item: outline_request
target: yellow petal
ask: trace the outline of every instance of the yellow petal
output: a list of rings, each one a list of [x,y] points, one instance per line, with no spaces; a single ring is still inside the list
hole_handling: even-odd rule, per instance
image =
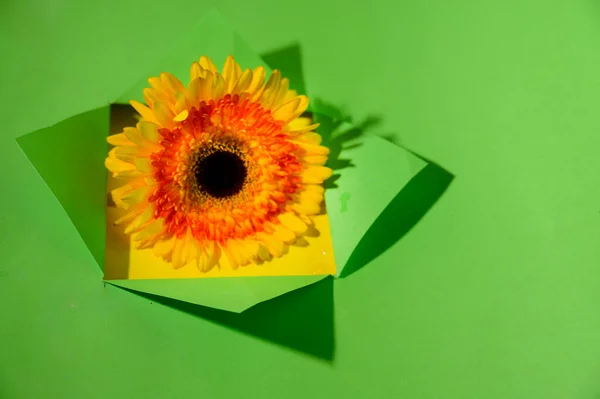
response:
[[[155,255],[160,257],[164,257],[172,252],[174,246],[175,240],[175,236],[171,236],[170,238],[161,240],[156,243],[154,247],[154,253]]]
[[[233,56],[229,55],[226,60],[224,66],[222,75],[224,79],[225,85],[225,93],[231,93],[231,92],[239,78],[241,74],[241,68],[234,59]]]
[[[172,94],[163,81],[160,76],[158,77],[151,77],[147,79],[148,82],[159,98],[167,99],[171,99]]]
[[[281,224],[293,232],[297,234],[301,234],[305,233],[308,227],[303,221],[294,214],[289,212],[281,214],[278,218]]]
[[[163,72],[160,76],[163,83],[167,88],[170,92],[175,93],[184,91],[185,89],[184,85],[173,75],[169,73],[165,72]]]
[[[328,155],[330,151],[327,147],[316,145],[309,144],[300,142],[299,144],[304,153],[303,155]]]
[[[210,98],[212,98],[216,101],[222,98],[225,93],[225,83],[223,77],[219,74],[215,74],[213,80],[213,84],[211,90],[211,94]]]
[[[309,100],[307,96],[301,95],[297,97],[295,97],[300,99],[300,103],[294,115],[289,118],[288,121],[289,121],[293,120],[297,118],[305,112],[309,104]]]
[[[138,203],[145,202],[148,196],[149,192],[149,188],[145,187],[141,187],[134,190],[126,195],[124,195],[121,199],[125,204],[129,204],[129,205]]]
[[[173,119],[175,115],[167,105],[161,102],[154,103],[153,111],[157,122],[160,125],[167,128],[171,128],[173,125]]]
[[[285,244],[281,241],[274,238],[274,237],[264,233],[259,233],[257,236],[266,247],[269,251],[271,255],[275,257],[279,257],[284,254],[285,250]]]
[[[110,193],[113,200],[118,207],[123,204],[122,197],[128,194],[133,191],[136,187],[134,187],[128,184],[122,186],[111,191]]]
[[[188,227],[186,233],[182,239],[183,242],[181,250],[181,259],[184,265],[188,264],[190,261],[195,259],[195,249],[193,245],[193,238],[191,233],[191,229]]]
[[[183,237],[179,237],[177,238],[176,238],[172,254],[172,258],[171,263],[173,268],[178,269],[184,266],[185,264],[184,259],[182,259],[182,251],[184,244],[184,239]]]
[[[303,187],[303,190],[292,196],[296,203],[297,207],[292,206],[293,209],[298,211],[303,214],[318,214],[320,211],[320,205],[323,201],[324,189],[320,183],[317,185],[307,185]]]
[[[250,85],[252,81],[253,75],[252,77],[252,72],[250,69],[246,69],[241,75],[238,80],[234,87],[231,91],[232,94],[238,94],[246,91]]]
[[[320,213],[321,209],[321,207],[319,203],[307,202],[303,202],[305,203],[294,203],[291,207],[293,210],[301,214],[308,215],[316,215]]]
[[[197,269],[201,272],[205,272],[204,271],[208,262],[209,258],[208,254],[205,248],[202,247],[200,243],[196,240],[195,241],[194,239],[193,244],[195,246],[196,254],[196,265]]]
[[[161,137],[160,133],[158,131],[158,126],[154,123],[146,121],[141,121],[138,125],[141,135],[147,140],[154,143],[158,143]]]
[[[278,92],[272,105],[273,109],[274,108],[278,107],[283,104],[287,93],[288,93],[289,85],[289,79],[287,78],[282,78],[279,88]]]
[[[114,222],[114,225],[121,225],[119,224],[130,222],[142,213],[144,208],[140,206],[135,207],[131,208],[133,209],[129,209],[127,213],[122,216]]]
[[[305,163],[313,165],[318,165],[322,166],[326,164],[328,159],[328,157],[324,155],[320,155],[316,156],[312,155],[310,156],[305,156],[302,158]]]
[[[124,133],[121,133],[117,134],[111,135],[107,137],[107,142],[112,145],[115,146],[130,146],[128,147],[135,146],[135,145]]]
[[[252,95],[252,100],[256,100],[261,95],[265,79],[266,79],[266,71],[264,67],[260,66],[253,70],[252,76],[252,80],[249,86],[246,91]]]
[[[114,157],[108,157],[105,161],[105,166],[110,172],[117,173],[136,170],[135,166],[131,164],[118,159]]]
[[[151,88],[145,88],[143,91],[143,95],[146,102],[151,109],[156,101],[165,101],[165,98],[161,98],[161,96],[159,92],[155,89]]]
[[[244,266],[251,262],[252,254],[248,246],[243,243],[240,240],[232,239],[228,241],[230,250],[234,253],[237,258],[238,262],[240,266]]]
[[[138,216],[128,225],[124,231],[125,234],[129,234],[137,230],[145,224],[152,220],[154,214],[154,210],[151,206],[147,206],[145,210]]]
[[[153,167],[149,158],[137,158],[135,161],[135,166],[136,168],[139,172],[148,174],[153,172]]]
[[[126,127],[123,131],[126,136],[134,143],[139,147],[143,146],[144,144],[144,139],[142,135],[138,130],[138,129],[130,127]]]
[[[151,239],[165,232],[164,225],[162,219],[157,219],[152,222],[143,228],[143,230],[136,234],[133,238],[135,241],[139,241]]]
[[[113,177],[117,179],[121,179],[130,181],[132,179],[137,178],[142,176],[138,170],[136,169],[133,170],[127,170],[113,173]]]
[[[185,120],[186,120],[189,115],[189,112],[186,110],[184,110],[174,117],[173,120],[177,122],[181,122]]]
[[[176,115],[185,110],[189,108],[187,98],[187,91],[184,91],[176,93],[175,97],[176,101],[174,106],[172,108],[173,111]]]
[[[275,120],[279,120],[286,121],[293,115],[300,104],[300,99],[296,98],[280,106],[272,111],[272,115]]]
[[[220,248],[216,243],[212,242],[206,242],[202,247],[205,254],[205,261],[202,267],[201,271],[206,272],[210,271],[214,267],[218,264],[221,254]]]
[[[149,121],[152,122],[157,122],[157,121],[151,109],[135,100],[131,100],[130,103],[133,107],[144,119]]]
[[[304,133],[297,136],[289,141],[308,144],[315,146],[319,146],[322,140],[322,138],[318,133],[312,132],[307,132],[309,133]],[[328,149],[326,153],[329,153]],[[319,151],[323,151],[325,150],[321,150]]]
[[[241,261],[239,253],[235,250],[235,245],[229,239],[229,241],[222,245],[221,248],[228,258],[233,269],[237,269],[240,265]]]
[[[283,100],[284,103],[298,96],[297,92],[294,90],[288,90]]]
[[[133,163],[140,153],[140,147],[116,147],[109,151],[109,157],[115,157],[125,162],[129,163]]]
[[[301,174],[301,178],[303,183],[314,184],[318,184],[331,177],[332,173],[332,169],[324,166],[308,166]]]
[[[274,103],[279,92],[281,81],[281,76],[280,71],[276,70],[272,72],[270,77],[260,98],[260,102],[266,109],[270,109]]]
[[[305,111],[308,104],[308,98],[305,96],[299,96],[280,106],[273,111],[273,115],[274,119],[284,121],[286,124],[290,121],[295,119]]]
[[[252,260],[259,260],[260,258],[259,254],[261,246],[257,241],[249,239],[245,239],[241,240],[238,240],[238,243],[242,249],[244,255],[248,262],[248,263]]]
[[[199,65],[203,68],[213,73],[217,73],[218,71],[211,59],[205,56],[201,56],[199,61]]]
[[[190,81],[192,81],[199,77],[202,78],[206,76],[206,69],[202,68],[197,62],[194,62],[191,67],[190,70]]]
[[[296,235],[293,231],[286,227],[280,224],[276,224],[272,226],[274,230],[273,236],[277,239],[283,242],[288,243],[289,243],[295,240],[297,236]]]
[[[205,78],[197,78],[190,83],[188,90],[188,101],[191,106],[196,106],[202,101],[206,101],[210,99],[214,76],[212,73],[208,72]]]
[[[271,254],[266,246],[259,243],[258,245],[257,258],[260,260],[264,261],[268,261],[272,258]]]

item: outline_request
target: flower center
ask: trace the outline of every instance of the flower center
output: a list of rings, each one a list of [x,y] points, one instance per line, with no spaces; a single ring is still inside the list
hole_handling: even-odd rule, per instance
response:
[[[243,160],[236,154],[228,151],[218,150],[209,155],[198,160],[195,169],[195,179],[200,189],[209,195],[215,198],[223,198],[235,195],[242,189],[247,176],[247,170]]]

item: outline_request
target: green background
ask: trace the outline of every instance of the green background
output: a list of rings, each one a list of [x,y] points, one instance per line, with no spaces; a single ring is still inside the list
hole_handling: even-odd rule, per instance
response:
[[[295,4],[263,0],[248,2],[221,0],[218,7],[259,53],[270,52],[297,42],[301,45],[305,84],[310,93],[343,108],[357,120],[381,119],[371,132],[391,138],[442,166],[456,177],[445,193],[422,219],[389,250],[347,278],[317,284],[267,303],[269,311],[248,320],[227,322],[207,311],[178,307],[101,284],[98,267],[58,203],[19,148],[13,138],[98,106],[97,98],[114,99],[159,52],[166,52],[213,4],[209,2],[174,0],[167,2],[110,0],[102,2],[7,0],[0,2],[0,159],[2,195],[0,204],[0,398],[202,397],[211,398],[248,397],[455,398],[594,399],[600,396],[600,156],[600,3],[596,1],[369,1],[351,6],[347,1],[310,0]],[[333,287],[333,297],[315,317],[334,321],[323,332],[294,322],[294,312],[302,313],[315,292]],[[332,357],[306,349],[331,333],[333,340]],[[289,344],[304,335],[304,346]],[[276,322],[264,315],[277,314]]]

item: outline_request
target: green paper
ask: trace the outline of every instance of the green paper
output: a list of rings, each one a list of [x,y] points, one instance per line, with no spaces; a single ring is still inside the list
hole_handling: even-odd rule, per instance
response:
[[[103,161],[107,153],[108,107],[72,117],[50,128],[41,130],[20,138],[19,143],[29,158],[63,206],[100,266],[104,265],[103,256],[105,226],[104,189],[106,182],[106,172]],[[391,200],[424,164],[402,149],[377,137],[366,137],[355,147],[342,151],[343,155],[352,159],[353,165],[343,171],[337,187],[326,190],[326,199],[331,225],[335,256],[339,275],[352,252],[370,226]],[[327,276],[298,276],[294,277],[239,277],[232,279],[123,280],[109,281],[115,285],[134,290],[228,311],[240,312],[258,303],[318,281]],[[263,62],[217,12],[213,11],[200,21],[175,52],[156,63],[155,75],[163,71],[170,71],[184,81],[192,60],[199,58],[199,54],[207,55],[217,62],[222,61],[232,52],[243,67],[254,67]],[[120,103],[132,97],[138,99],[148,81],[144,77],[116,101]],[[350,124],[341,124],[338,130],[329,133],[333,139],[341,131],[353,129]],[[215,41],[201,41],[205,37],[216,37]],[[200,40],[205,47],[195,46]]]
[[[108,149],[106,138],[109,127],[109,107],[102,107],[67,119],[55,125],[18,138],[17,142],[63,207],[100,267],[104,264],[105,229],[106,173],[104,162]]]
[[[273,277],[210,278],[198,279],[173,279],[151,280],[112,280],[108,283],[136,291],[143,292],[223,310],[234,312],[241,312],[259,303],[289,292],[320,281],[327,276],[277,276]]]
[[[104,165],[107,149],[106,138],[109,127],[109,108],[105,107],[75,116],[51,127],[37,131],[19,138],[18,142],[30,161],[61,204],[100,267],[104,266],[105,224],[105,189],[107,172]],[[108,281],[113,285],[233,312],[240,312],[258,303],[321,280],[327,276],[295,276],[291,277],[249,277],[206,279],[188,279],[124,280]]]
[[[172,47],[215,2],[197,0],[157,1],[106,0],[101,2],[0,0],[0,104],[0,158],[2,191],[0,221],[0,397],[9,399],[206,398],[489,399],[595,399],[600,391],[600,185],[599,51],[600,5],[597,1],[472,1],[306,0],[295,2],[220,0],[218,4],[259,52],[282,48],[295,41],[302,46],[306,84],[312,95],[349,108],[354,116],[376,115],[382,119],[376,133],[388,134],[457,175],[449,189],[414,228],[382,255],[351,277],[334,281],[335,311],[328,315],[333,331],[285,323],[307,308],[305,292],[333,279],[327,279],[236,314],[138,296],[101,282],[95,262],[63,210],[13,139],[74,115],[110,103],[137,78],[135,72]],[[292,349],[288,344],[300,334],[307,347],[317,347],[324,335],[334,344],[333,362]],[[230,327],[214,316],[221,314],[290,339],[284,345],[268,336],[248,335],[244,327]],[[262,308],[261,318],[245,318]]]
[[[350,166],[339,171],[340,175],[339,179],[335,181],[337,188],[330,188],[326,190],[326,200],[328,212],[330,219],[338,276],[343,273],[343,269],[355,248],[373,223],[390,202],[411,179],[425,167],[426,162],[411,153],[376,136],[366,136],[353,146],[340,152],[342,157],[351,162]],[[340,130],[351,129],[351,125],[343,124]]]

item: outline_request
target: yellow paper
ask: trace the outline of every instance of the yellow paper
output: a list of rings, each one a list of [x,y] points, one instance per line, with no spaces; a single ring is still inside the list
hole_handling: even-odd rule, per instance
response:
[[[336,271],[328,217],[326,213],[313,218],[315,229],[319,232],[317,237],[303,237],[295,244],[289,246],[289,252],[281,257],[259,265],[253,264],[233,269],[226,256],[222,256],[220,265],[207,272],[200,272],[193,262],[179,269],[174,269],[169,263],[154,255],[151,248],[145,249],[137,249],[132,243],[131,236],[123,233],[124,227],[114,225],[115,221],[124,214],[123,210],[110,205],[107,200],[107,231],[105,265],[105,280],[128,279],[156,279],[189,278],[239,277],[258,276],[294,276],[317,275],[334,275]],[[114,180],[109,174],[107,188],[107,198],[110,198],[109,191],[116,186]]]

